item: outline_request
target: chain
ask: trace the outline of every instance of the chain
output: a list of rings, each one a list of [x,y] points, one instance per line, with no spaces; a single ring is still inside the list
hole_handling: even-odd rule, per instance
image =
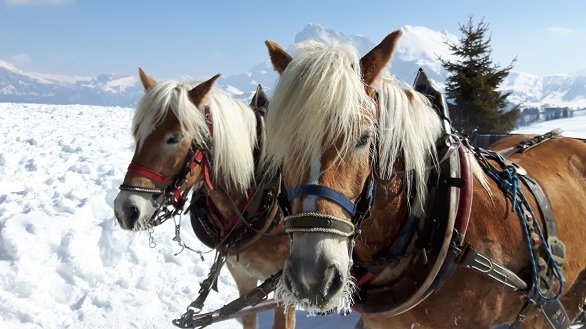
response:
[[[202,262],[205,261],[205,260],[202,254],[211,252],[211,250],[204,252],[197,250],[194,249],[185,244],[181,237],[181,216],[179,216],[179,222],[176,221],[174,216],[173,218],[175,226],[175,235],[172,239],[172,241],[176,241],[181,248],[178,252],[173,255],[176,256],[180,254],[186,249],[191,251],[199,255]]]
[[[155,248],[156,246],[156,242],[154,240],[154,230],[150,225],[148,229],[149,241],[149,247],[151,248]]]

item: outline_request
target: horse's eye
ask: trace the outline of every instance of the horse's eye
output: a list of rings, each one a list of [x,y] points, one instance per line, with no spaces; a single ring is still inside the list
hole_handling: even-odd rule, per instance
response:
[[[366,134],[361,135],[358,139],[356,143],[356,148],[360,148],[365,146],[368,143],[371,136],[369,133],[364,133]]]
[[[166,140],[166,144],[170,145],[174,145],[179,143],[183,137],[183,135],[179,134],[173,134]]]

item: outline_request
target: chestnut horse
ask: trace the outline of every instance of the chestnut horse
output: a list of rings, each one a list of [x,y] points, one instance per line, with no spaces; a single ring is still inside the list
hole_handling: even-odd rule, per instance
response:
[[[346,312],[353,302],[364,326],[372,328],[485,328],[514,322],[520,312],[524,327],[533,328],[544,325],[544,316],[522,298],[531,289],[521,273],[532,264],[532,258],[519,216],[512,209],[512,203],[483,169],[498,165],[489,158],[482,165],[450,130],[447,118],[438,115],[427,97],[383,72],[396,48],[401,31],[392,33],[360,60],[351,46],[337,43],[325,44],[309,41],[299,44],[294,58],[274,42],[266,41],[273,67],[280,75],[267,117],[267,143],[262,159],[269,171],[280,170],[289,201],[285,227],[291,238],[291,248],[277,292],[284,301],[317,313]],[[586,144],[574,139],[558,137],[509,158],[542,185],[555,215],[559,237],[566,245],[567,260],[563,266],[565,281],[563,304],[569,317],[575,317],[586,296],[586,254],[583,243],[586,233]],[[469,176],[445,176],[441,168],[451,165],[454,154],[467,165]],[[470,220],[465,237],[463,219],[451,206],[461,204],[464,213],[467,202]],[[515,145],[526,137],[515,137],[498,143],[499,150]],[[530,192],[523,185],[521,190],[534,210],[538,209]],[[429,196],[432,186],[447,186],[446,192],[437,188],[435,197]],[[450,255],[465,246],[470,253]],[[444,231],[440,230],[442,223],[453,223]],[[488,276],[495,276],[509,286],[493,280]],[[529,305],[527,314],[520,311],[524,305]],[[550,269],[560,268],[550,261]]]
[[[281,216],[275,201],[265,206],[259,230],[265,229],[270,232],[244,236],[246,241],[242,241],[242,235],[235,237],[244,224],[257,225],[257,223],[242,223],[236,211],[251,211],[248,203],[259,187],[255,181],[255,153],[259,152],[261,141],[256,132],[264,134],[263,122],[250,107],[213,87],[218,75],[202,83],[169,81],[157,82],[139,67],[139,73],[145,92],[137,107],[133,121],[132,130],[136,146],[132,161],[114,204],[116,218],[123,229],[138,231],[150,229],[171,216],[179,214],[168,210],[169,205],[181,210],[192,187],[212,211],[207,214],[209,222],[203,223],[201,218],[194,215],[196,206],[190,205],[192,225],[197,235],[196,227],[203,224],[216,225],[205,229],[215,232],[221,241],[202,241],[227,248],[228,252],[226,262],[241,295],[256,287],[258,280],[263,280],[282,269],[283,263],[288,251],[288,239],[282,233],[282,225],[270,225],[276,215]],[[279,307],[275,309],[274,328],[293,328],[295,321],[295,309]],[[242,316],[243,326],[248,329],[256,328],[256,314]],[[279,181],[272,195],[278,192]],[[234,250],[234,245],[241,249]]]

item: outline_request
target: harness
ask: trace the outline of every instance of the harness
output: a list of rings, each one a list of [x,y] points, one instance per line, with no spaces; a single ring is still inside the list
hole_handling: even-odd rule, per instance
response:
[[[315,184],[308,184],[285,190],[285,195],[278,199],[280,207],[284,210],[285,219],[285,232],[289,234],[297,232],[322,232],[335,234],[349,239],[349,259],[352,260],[352,254],[355,243],[355,239],[360,235],[363,222],[370,216],[370,210],[374,203],[374,197],[376,186],[376,181],[371,173],[365,183],[362,191],[356,202],[354,202],[341,193],[326,186]],[[328,200],[338,205],[348,212],[352,219],[351,221],[344,220],[330,215],[308,212],[291,215],[291,203],[294,199],[303,196],[314,196]],[[371,146],[371,164],[374,160],[374,146]]]
[[[406,311],[417,305],[433,292],[439,289],[461,265],[523,294],[525,302],[515,321],[509,328],[519,328],[528,311],[535,305],[539,308],[554,328],[570,328],[570,319],[559,301],[563,288],[563,275],[560,265],[566,261],[565,247],[557,235],[557,227],[548,201],[538,183],[506,158],[515,153],[524,152],[558,135],[556,131],[520,143],[502,154],[474,148],[464,138],[457,154],[450,155],[450,161],[440,164],[438,172],[432,171],[430,175],[430,198],[433,202],[428,220],[407,220],[398,237],[386,252],[383,263],[355,269],[361,289],[354,308],[361,313],[367,313],[371,316],[393,316]],[[531,257],[531,279],[527,280],[475,250],[465,239],[472,201],[472,176],[467,154],[471,149],[487,174],[496,181],[512,202],[522,222]],[[448,128],[449,122],[443,96],[432,88],[421,70],[415,87],[429,98]],[[384,268],[393,268],[403,261],[407,261],[406,269],[398,279],[384,287],[373,287],[368,285]],[[519,182],[525,184],[534,196],[545,223],[546,231],[542,233],[534,213],[519,187]],[[501,171],[492,166],[488,159],[494,160],[501,165]],[[452,193],[455,189],[459,196],[458,203],[454,202]],[[411,257],[405,257],[409,247]],[[579,320],[585,316],[582,311]],[[554,282],[558,283],[556,292]]]
[[[518,152],[524,152],[556,136],[555,132],[524,141],[502,155],[472,147],[466,139],[452,132],[446,103],[443,95],[434,89],[421,69],[415,84],[415,89],[427,96],[442,120],[446,134],[437,146],[439,161],[437,168],[431,169],[429,176],[429,202],[426,210],[427,218],[409,218],[401,229],[399,236],[389,248],[377,257],[378,262],[371,264],[353,264],[352,270],[360,288],[353,308],[359,312],[374,316],[388,317],[402,313],[416,306],[445,283],[460,265],[522,293],[525,303],[517,318],[510,328],[519,328],[528,310],[535,306],[539,308],[554,328],[566,328],[570,326],[569,318],[559,300],[563,290],[563,274],[560,266],[566,261],[565,247],[557,235],[557,229],[551,208],[543,191],[537,182],[525,173],[518,172],[514,164],[504,158]],[[471,211],[473,178],[467,153],[473,153],[489,177],[496,181],[511,201],[523,225],[525,238],[531,255],[531,279],[527,280],[481,253],[464,241]],[[373,202],[376,182],[370,175],[357,202],[353,202],[342,194],[328,187],[314,184],[304,185],[287,190],[287,197],[280,200],[282,209],[291,209],[290,203],[295,197],[314,196],[331,201],[346,211],[353,218],[351,222],[329,215],[310,213],[296,214],[285,218],[286,232],[326,232],[349,238],[350,257],[363,221],[367,219]],[[401,263],[405,270],[389,285],[382,287],[369,285],[382,270],[396,268]],[[536,199],[547,229],[542,231],[531,207],[520,188],[520,182],[526,185]],[[491,165],[489,160],[502,160],[501,171]]]
[[[174,325],[180,328],[187,328],[204,327],[212,323],[225,320],[231,318],[235,313],[248,306],[254,306],[267,299],[269,293],[273,291],[280,277],[281,271],[275,274],[266,280],[263,284],[218,310],[210,313],[200,314],[208,295],[212,289],[217,291],[217,279],[228,255],[234,255],[238,257],[239,253],[255,245],[264,236],[280,236],[271,232],[279,225],[282,218],[281,213],[276,205],[281,179],[279,174],[271,178],[255,173],[263,179],[256,179],[256,187],[249,190],[246,198],[237,206],[222,186],[218,186],[214,191],[219,191],[234,214],[229,218],[224,218],[215,205],[210,195],[211,189],[207,188],[201,188],[192,195],[191,203],[188,209],[193,229],[197,238],[210,248],[216,250],[214,262],[207,277],[200,285],[197,298],[189,304],[185,313],[178,319],[171,321]],[[268,103],[260,84],[250,106],[254,111],[257,121],[257,145],[253,154],[255,163],[257,168],[260,152],[260,147],[264,142],[264,117]]]
[[[280,276],[280,272],[272,276],[263,284],[224,307],[217,313],[199,314],[211,289],[217,290],[217,279],[228,255],[236,254],[252,246],[263,236],[276,236],[269,233],[279,224],[282,217],[280,211],[275,208],[276,196],[279,191],[280,174],[268,179],[264,176],[254,175],[263,178],[259,183],[257,179],[256,188],[250,190],[244,201],[239,205],[235,205],[229,194],[220,185],[214,186],[211,173],[211,144],[208,140],[201,147],[193,140],[191,147],[180,172],[172,177],[135,163],[130,163],[128,171],[147,178],[163,186],[153,188],[122,184],[119,188],[126,191],[153,194],[153,198],[162,199],[148,222],[149,232],[155,226],[182,214],[188,199],[188,190],[181,191],[188,178],[198,166],[202,166],[205,186],[192,194],[191,202],[186,211],[190,213],[191,223],[197,238],[210,248],[216,250],[214,262],[207,277],[200,285],[198,297],[188,306],[187,311],[180,319],[173,320],[174,325],[181,328],[191,328],[207,325],[230,318],[238,311],[249,305],[256,305],[267,299],[269,293],[274,290]],[[268,106],[268,99],[259,85],[250,105],[255,114],[257,122],[257,143],[253,156],[257,165],[261,149],[260,145],[264,145],[264,115]],[[213,191],[219,191],[227,202],[234,214],[227,222],[216,208],[209,194]],[[203,107],[209,136],[213,135],[212,117],[209,107]],[[173,240],[178,242],[181,247],[197,252],[201,257],[202,252],[191,249],[180,240],[180,225],[175,225],[175,236]],[[275,306],[270,303],[264,303],[263,307]],[[149,244],[155,246],[151,236]]]

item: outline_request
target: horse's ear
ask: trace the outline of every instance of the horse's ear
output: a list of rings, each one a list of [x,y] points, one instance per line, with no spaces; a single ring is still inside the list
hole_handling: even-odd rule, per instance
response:
[[[205,97],[211,90],[215,82],[222,74],[217,74],[208,80],[199,84],[188,92],[189,98],[193,104],[199,107],[203,101]]]
[[[257,87],[256,92],[251,101],[251,102],[250,106],[254,108],[263,108],[267,109],[268,107],[269,102],[268,98],[261,85],[259,84]]]
[[[155,79],[154,79],[146,73],[144,71],[141,67],[138,67],[139,74],[144,90],[146,91],[152,87],[157,83]]]
[[[274,68],[280,74],[282,74],[286,68],[288,64],[292,61],[292,57],[279,45],[272,41],[268,40],[264,42],[268,49],[270,58]]]
[[[397,30],[385,37],[381,43],[374,48],[360,60],[363,81],[369,86],[373,84],[376,79],[387,65],[396,49],[398,40],[402,34],[401,30]]]

